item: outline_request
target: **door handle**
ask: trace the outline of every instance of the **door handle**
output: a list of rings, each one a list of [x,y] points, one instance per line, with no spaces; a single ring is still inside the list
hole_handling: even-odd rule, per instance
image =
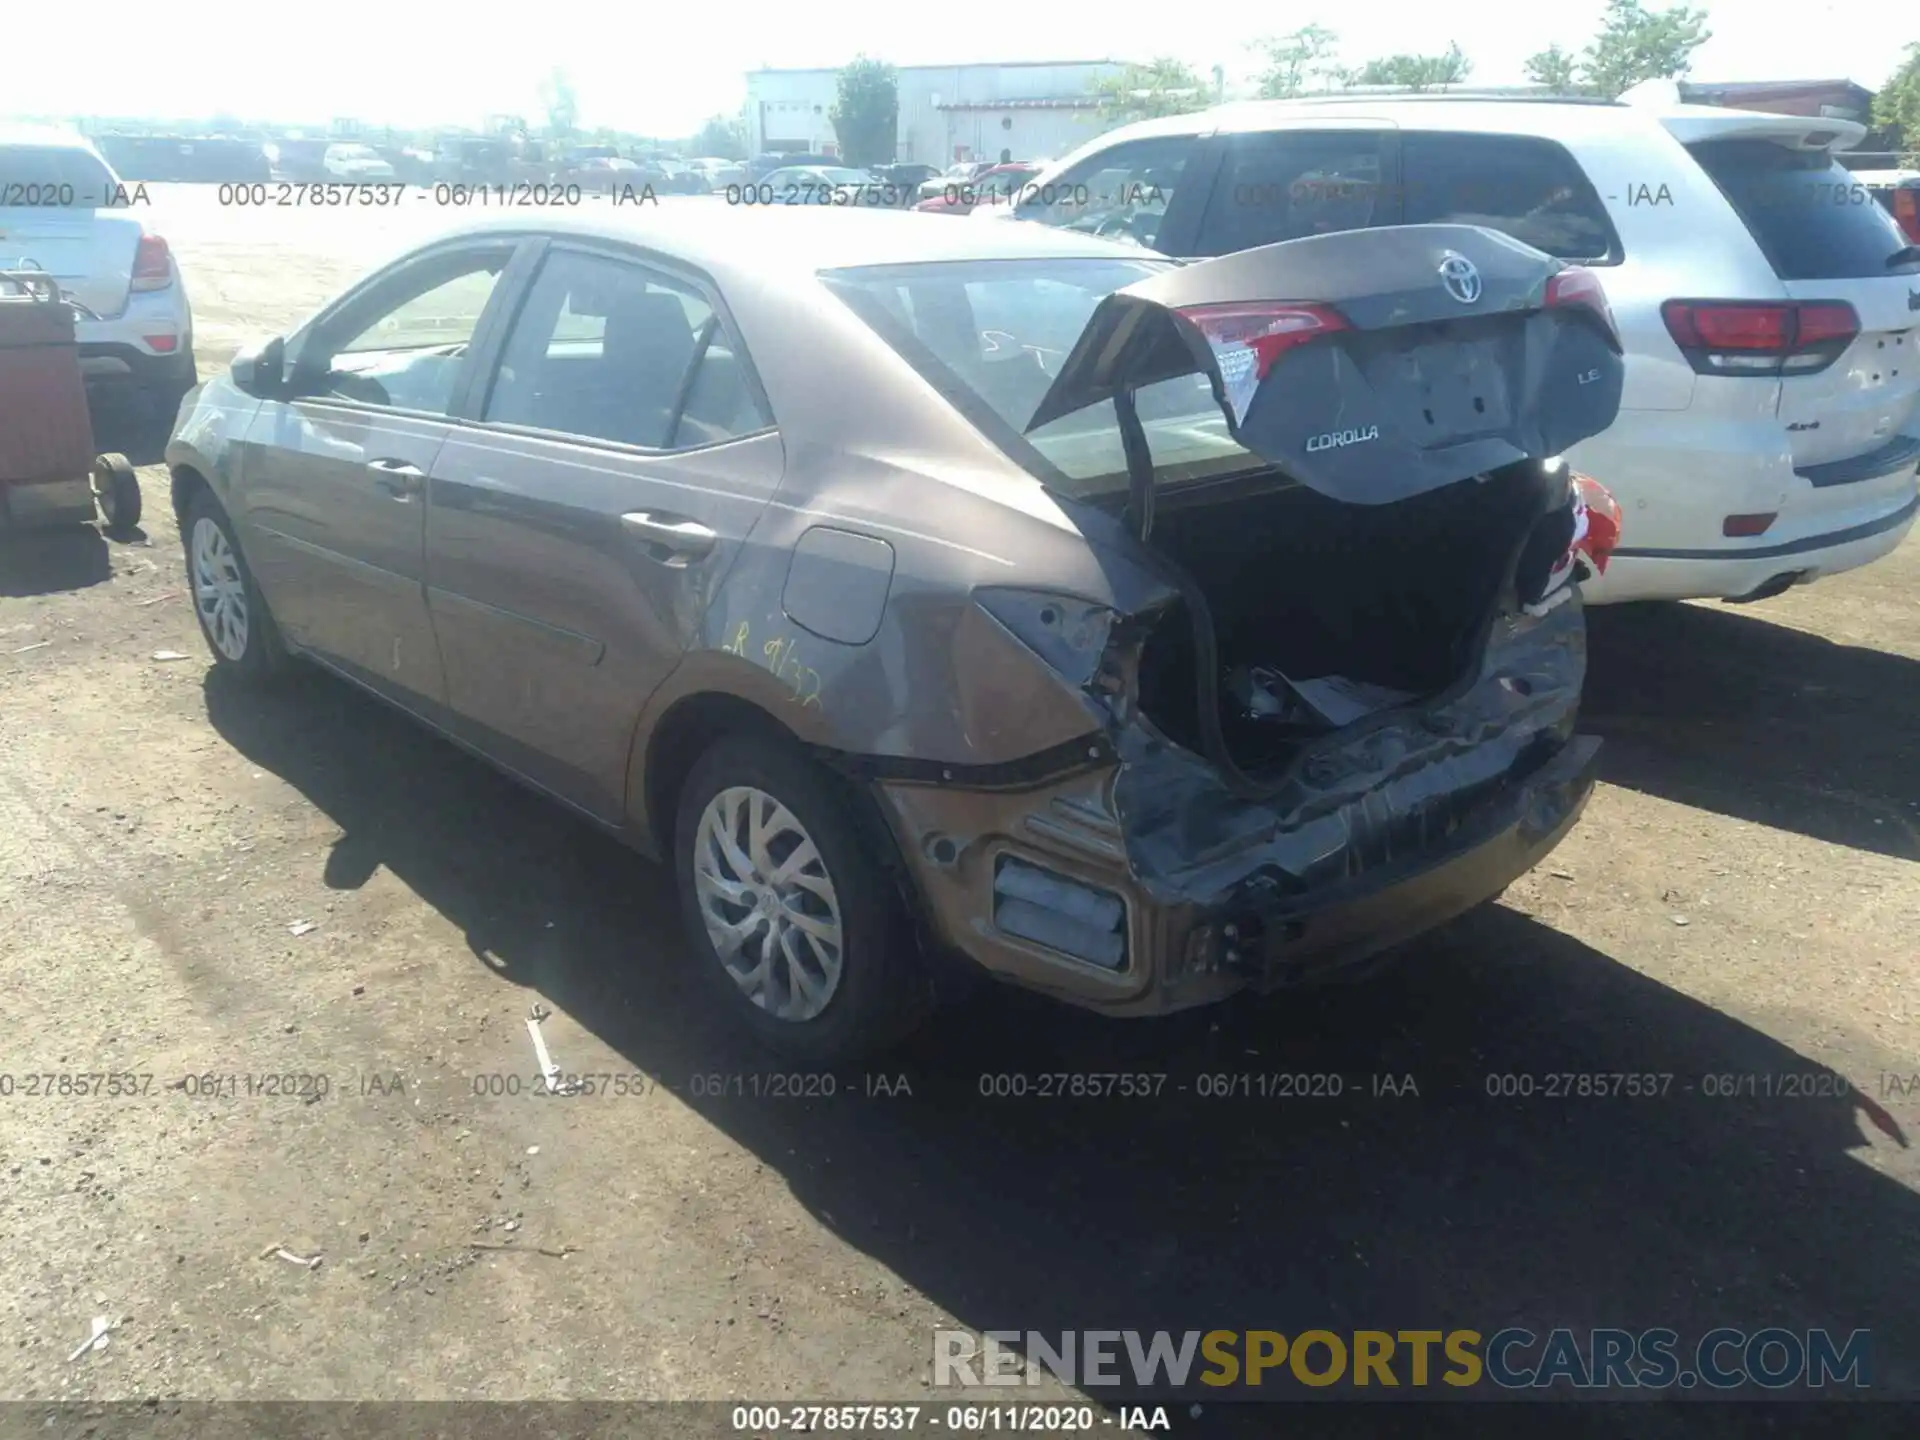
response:
[[[682,565],[710,554],[719,538],[715,531],[694,521],[673,519],[644,512],[631,512],[621,515],[622,528],[641,541],[662,563]]]
[[[409,499],[424,489],[425,473],[418,467],[402,460],[382,458],[368,461],[367,467],[377,485],[401,500]]]

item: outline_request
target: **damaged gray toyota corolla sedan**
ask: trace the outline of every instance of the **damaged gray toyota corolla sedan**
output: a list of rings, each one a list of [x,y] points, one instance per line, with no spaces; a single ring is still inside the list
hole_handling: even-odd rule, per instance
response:
[[[1591,791],[1597,742],[1573,733],[1585,662],[1577,579],[1585,484],[1550,457],[1612,423],[1620,392],[1619,341],[1594,277],[1481,228],[1427,225],[1314,238],[1182,266],[1082,236],[861,211],[746,212],[688,202],[607,218],[499,222],[458,232],[402,257],[205,388],[167,450],[196,608],[218,663],[261,675],[302,654],[390,700],[674,867],[696,964],[761,1039],[792,1057],[830,1062],[896,1038],[935,1001],[957,955],[993,974],[1113,1014],[1157,1014],[1309,977],[1373,955],[1494,895],[1559,842]]]

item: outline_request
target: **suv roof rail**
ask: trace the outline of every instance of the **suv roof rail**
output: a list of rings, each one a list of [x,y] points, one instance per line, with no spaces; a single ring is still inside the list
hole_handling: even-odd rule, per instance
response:
[[[1356,85],[1343,90],[1254,103],[1335,103],[1386,98],[1432,102],[1455,100],[1566,104],[1624,108],[1621,101],[1594,96],[1561,94],[1539,87],[1485,88],[1459,87],[1431,90],[1392,85]]]

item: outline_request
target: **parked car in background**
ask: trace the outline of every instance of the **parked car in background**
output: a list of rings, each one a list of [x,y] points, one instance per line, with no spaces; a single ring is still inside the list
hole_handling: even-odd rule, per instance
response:
[[[957,162],[938,174],[923,180],[918,188],[920,201],[937,198],[944,194],[946,186],[967,184],[999,162],[992,161],[965,161]]]
[[[1853,181],[1866,187],[1868,191],[1893,217],[1910,242],[1920,243],[1920,170],[1853,171]]]
[[[271,165],[260,140],[231,136],[173,135],[101,135],[94,142],[100,154],[120,178],[128,182],[258,183],[272,179]]]
[[[394,166],[376,152],[370,145],[355,143],[330,144],[324,155],[322,165],[328,179],[350,183],[393,182],[397,178]]]
[[[875,178],[893,191],[896,204],[904,208],[912,206],[920,199],[919,191],[922,184],[940,174],[936,166],[919,163],[900,162],[872,167]]]
[[[764,152],[753,157],[748,163],[749,175],[756,182],[777,169],[799,166],[817,166],[840,167],[844,165],[843,161],[835,157],[801,152],[791,154],[772,152]]]
[[[436,183],[486,185],[507,183],[511,177],[513,158],[511,146],[504,138],[486,136],[448,136],[437,141],[434,153],[433,176]]]
[[[393,168],[396,180],[407,185],[424,185],[432,183],[434,157],[431,151],[394,145],[374,146],[376,154]]]
[[[1614,491],[1630,520],[1628,540],[1585,592],[1592,601],[1710,597],[1751,601],[1883,557],[1908,533],[1920,503],[1920,250],[1833,158],[1865,133],[1853,122],[1688,105],[1378,95],[1238,104],[1112,130],[1041,173],[1016,217],[1190,257],[1213,256],[1301,236],[1420,221],[1484,224],[1601,275],[1627,348],[1626,393],[1617,423],[1567,457]],[[979,207],[969,223],[1006,219],[1005,209]]]
[[[296,137],[268,142],[263,148],[270,162],[272,180],[301,184],[325,182],[329,177],[325,165],[325,158],[332,143],[323,139]]]
[[[958,215],[967,215],[978,205],[1010,205],[1022,198],[1024,187],[1040,173],[1042,166],[1032,162],[1016,162],[991,166],[972,181],[946,183],[938,196],[918,202],[913,208],[928,213]]]
[[[752,189],[759,204],[850,206],[860,208],[887,207],[886,187],[869,172],[842,166],[821,165],[787,167],[767,173]]]
[[[122,182],[90,142],[70,130],[0,125],[0,270],[36,270],[48,273],[77,308],[75,331],[81,368],[91,390],[128,390],[156,422],[170,422],[196,381],[192,315],[182,278],[166,240],[147,226],[144,207],[128,205]]]
[[[620,154],[615,147],[600,145],[568,147],[557,154],[547,179],[558,185],[580,185],[583,189],[598,192],[615,191],[626,184],[637,188],[643,183],[642,168],[638,163]]]
[[[1574,734],[1585,658],[1578,594],[1560,587],[1580,489],[1551,452],[1608,421],[1619,396],[1619,348],[1591,275],[1472,226],[1411,226],[1180,267],[1135,248],[1025,225],[988,232],[924,216],[686,205],[518,215],[461,228],[369,275],[292,334],[244,354],[203,395],[166,450],[195,610],[217,665],[244,679],[305,654],[468,745],[672,866],[699,981],[764,1043],[807,1064],[841,1062],[898,1037],[928,1011],[942,975],[976,969],[1114,1015],[1163,1013],[1318,977],[1376,954],[1490,897],[1559,843],[1593,788],[1598,741]],[[1509,402],[1501,422],[1483,426],[1463,385],[1423,399],[1421,376],[1437,386],[1464,374]],[[1327,428],[1377,423],[1395,438],[1378,452],[1312,443]],[[1410,428],[1469,443],[1418,456],[1399,439]]]
[[[674,159],[661,159],[650,163],[649,167],[658,177],[654,182],[656,193],[689,195],[710,193],[712,187],[705,170],[684,160]]]

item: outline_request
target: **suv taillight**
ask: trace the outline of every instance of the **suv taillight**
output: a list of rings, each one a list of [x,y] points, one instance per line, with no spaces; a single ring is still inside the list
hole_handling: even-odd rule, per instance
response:
[[[1912,186],[1903,186],[1892,191],[1891,212],[1908,240],[1920,244],[1920,189]]]
[[[1825,369],[1851,345],[1860,330],[1857,313],[1845,302],[1760,302],[1674,299],[1664,303],[1661,312],[1668,331],[1696,372],[1705,375],[1777,377],[1810,374]]]
[[[1547,282],[1544,299],[1545,307],[1582,307],[1591,312],[1601,323],[1615,348],[1619,349],[1619,334],[1601,280],[1593,271],[1580,266],[1570,266],[1553,274]]]
[[[174,269],[169,247],[163,238],[153,234],[143,234],[138,243],[131,274],[131,289],[136,292],[146,292],[167,289],[174,281]]]

